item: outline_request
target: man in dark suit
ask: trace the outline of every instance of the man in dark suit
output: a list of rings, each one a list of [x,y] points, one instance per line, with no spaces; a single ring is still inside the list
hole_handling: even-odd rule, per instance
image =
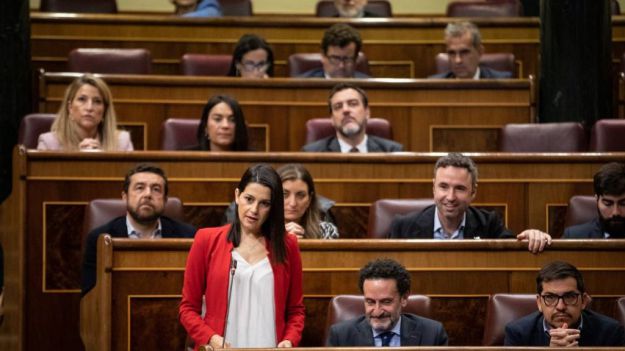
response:
[[[362,47],[362,42],[361,37],[358,31],[349,25],[342,23],[337,23],[326,30],[322,39],[321,46],[321,54],[322,67],[310,70],[300,75],[301,78],[370,78],[364,73],[356,71],[356,62],[359,53]]]
[[[364,304],[365,314],[354,319],[338,323],[331,326],[326,346],[342,347],[355,346],[389,346],[393,347],[406,346],[443,346],[448,344],[448,337],[441,323],[433,320],[402,312],[402,308],[406,307],[410,291],[410,275],[401,264],[391,259],[378,259],[367,264],[360,272],[359,287],[364,296]]]
[[[495,238],[513,238],[513,234],[505,228],[501,219],[496,213],[469,206],[477,193],[477,168],[473,160],[459,153],[451,153],[438,159],[434,168],[433,192],[435,204],[428,207],[418,213],[412,213],[393,219],[391,226],[389,238],[452,239]],[[551,235],[538,230],[528,229],[517,235],[517,240],[527,241],[529,250],[534,253],[541,252],[547,246],[551,244]]]
[[[365,9],[365,8],[369,0],[334,0],[334,4],[338,13],[336,17],[353,18],[358,18],[381,17]]]
[[[179,222],[162,215],[168,195],[168,184],[166,176],[163,170],[157,166],[145,164],[139,164],[126,174],[121,198],[126,201],[127,211],[126,216],[118,217],[100,227],[94,229],[87,235],[82,266],[82,281],[81,286],[83,296],[96,285],[97,240],[100,235],[106,233],[114,237],[136,239],[181,238],[192,238],[196,231],[193,226]]]
[[[305,145],[301,150],[312,152],[387,152],[402,151],[403,147],[402,145],[394,141],[371,135],[366,134],[366,125],[370,115],[370,111],[368,105],[368,98],[366,92],[360,88],[352,84],[346,83],[340,83],[333,87],[329,96],[328,104],[331,115],[332,123],[336,131],[335,135],[330,136]]]
[[[625,346],[625,330],[617,321],[595,312],[586,309],[591,297],[585,292],[583,278],[581,274],[576,267],[566,262],[556,261],[546,265],[539,273],[537,279],[537,294],[536,299],[538,311],[508,324],[505,329],[504,346],[566,347],[577,346],[583,347],[616,346]]]
[[[585,223],[566,228],[564,233],[563,238],[573,238],[577,239],[590,238],[625,238],[625,163],[612,162],[605,165],[595,174],[593,179],[595,196],[597,201],[597,208],[598,214],[597,218]]]
[[[442,79],[452,78],[465,79],[490,79],[511,78],[513,73],[499,71],[479,65],[480,59],[484,51],[484,47],[481,43],[481,35],[477,26],[469,22],[449,23],[445,30],[445,36],[446,48],[449,60],[450,71],[430,76],[429,78]]]

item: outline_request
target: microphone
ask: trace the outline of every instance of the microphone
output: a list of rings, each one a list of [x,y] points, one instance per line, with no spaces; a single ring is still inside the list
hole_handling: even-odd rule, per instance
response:
[[[223,337],[222,346],[223,349],[225,347],[227,327],[228,323],[229,315],[230,304],[232,291],[233,281],[237,266],[237,260],[233,259],[231,254],[230,262],[229,275],[229,280],[227,300],[227,305],[226,314]]]

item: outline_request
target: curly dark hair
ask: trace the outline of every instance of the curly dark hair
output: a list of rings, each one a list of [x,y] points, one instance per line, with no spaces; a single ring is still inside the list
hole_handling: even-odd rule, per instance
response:
[[[339,23],[333,25],[325,31],[321,44],[322,51],[325,55],[330,46],[337,46],[342,48],[354,42],[356,46],[355,54],[354,58],[356,58],[362,47],[362,40],[358,31],[349,25],[343,23]]]
[[[392,279],[396,280],[397,290],[402,297],[410,292],[411,277],[407,270],[398,262],[392,259],[386,258],[382,258],[371,261],[360,270],[359,287],[361,293],[365,293],[363,288],[365,280],[386,279]]]
[[[618,196],[625,193],[625,163],[612,162],[602,166],[599,171],[595,174],[593,179],[594,187],[594,191],[597,196],[609,195]]]

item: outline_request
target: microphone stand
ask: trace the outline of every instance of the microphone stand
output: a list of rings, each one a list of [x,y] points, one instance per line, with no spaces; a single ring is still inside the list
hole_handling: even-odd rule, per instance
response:
[[[237,266],[237,261],[232,258],[232,256],[231,256],[229,273],[230,273],[228,290],[227,303],[226,315],[225,322],[222,345],[222,349],[223,348],[225,347],[227,327],[228,323],[231,298],[233,281],[235,273]]]

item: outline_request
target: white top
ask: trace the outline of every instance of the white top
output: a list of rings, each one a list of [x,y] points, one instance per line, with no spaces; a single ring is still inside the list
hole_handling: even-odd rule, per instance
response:
[[[342,140],[341,138],[337,137],[337,140],[339,144],[341,151],[341,153],[349,153],[353,147],[353,146]],[[355,146],[361,154],[362,153],[366,153],[368,152],[367,145],[367,136],[366,133],[363,139],[359,144]]]
[[[237,251],[233,250],[232,257],[237,263],[231,294],[229,314],[225,338],[227,343],[236,348],[252,347],[257,348],[273,348],[277,346],[276,338],[275,315],[274,280],[273,271],[268,256],[253,265],[251,265],[240,256]]]

